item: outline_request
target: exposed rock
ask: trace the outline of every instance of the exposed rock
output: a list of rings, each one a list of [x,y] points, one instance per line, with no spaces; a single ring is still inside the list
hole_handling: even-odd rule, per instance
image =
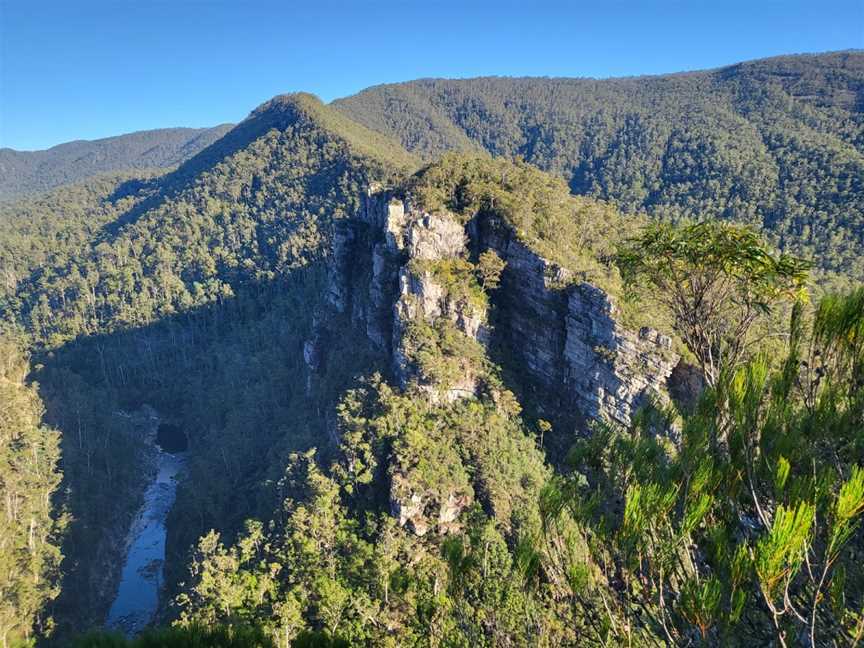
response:
[[[303,345],[303,354],[304,362],[307,368],[306,377],[306,393],[307,397],[312,394],[313,386],[313,376],[318,372],[320,360],[318,352],[317,345],[315,340],[306,340]]]
[[[419,536],[423,536],[428,530],[428,523],[424,516],[423,497],[416,493],[412,493],[408,498],[400,499],[391,494],[391,515],[398,519],[399,526],[406,526]]]
[[[311,340],[304,341],[303,352],[304,362],[310,370],[315,371],[318,365],[318,354],[315,343]]]
[[[615,307],[609,295],[600,288],[587,283],[572,284],[573,272],[540,256],[519,240],[508,226],[496,218],[478,216],[468,224],[474,254],[492,248],[506,263],[497,300],[504,312],[499,318],[498,333],[506,338],[507,347],[530,376],[558,400],[557,407],[573,407],[586,419],[604,418],[628,425],[632,414],[650,398],[664,399],[667,379],[679,359],[671,350],[671,339],[645,327],[638,334],[619,325]]]
[[[418,536],[423,536],[433,527],[439,534],[446,534],[459,529],[458,519],[463,511],[473,503],[473,497],[470,493],[453,491],[440,495],[433,493],[418,493],[413,488],[409,477],[399,474],[393,476],[390,497],[390,507],[391,515],[398,520],[399,525],[407,528]]]
[[[678,361],[678,356],[671,352],[671,339],[645,326],[637,334],[618,325],[615,307],[609,295],[599,288],[586,283],[582,283],[571,289],[568,302],[565,354],[569,390],[580,409],[590,418],[605,417],[629,426],[631,415],[650,399],[661,400],[665,399],[666,381]]]
[[[566,373],[564,359],[564,351],[567,337],[566,324],[567,297],[560,284],[553,278],[561,275],[558,268],[530,250],[520,242],[511,239],[504,248],[495,250],[507,264],[503,277],[500,298],[507,313],[500,319],[506,330],[509,346],[530,374],[556,393],[564,387]]]
[[[351,221],[344,220],[335,222],[332,240],[332,258],[328,270],[328,276],[326,292],[326,301],[339,313],[345,312],[347,306],[349,269],[353,253],[356,236],[355,229]]]
[[[397,199],[390,199],[387,204],[383,220],[385,241],[389,249],[393,251],[404,249],[405,244],[404,240],[406,216],[405,210],[403,202]]]
[[[390,322],[392,314],[392,306],[395,296],[398,283],[399,265],[393,254],[384,243],[375,243],[372,250],[372,277],[370,282],[368,294],[369,300],[369,311],[365,326],[367,336],[378,349],[385,351],[390,351]]]
[[[669,393],[678,406],[686,410],[693,410],[706,386],[702,371],[696,366],[682,360],[678,362],[669,378]]]
[[[463,226],[453,216],[439,213],[435,214],[419,213],[410,220],[410,225],[407,229],[406,244],[409,259],[426,260],[436,260],[459,257],[465,255],[467,242]]]
[[[398,296],[393,306],[392,333],[393,372],[403,389],[414,374],[410,358],[411,350],[405,348],[405,333],[410,322],[422,320],[432,324],[440,318],[447,318],[463,333],[482,342],[488,341],[489,333],[485,325],[486,313],[462,300],[454,299],[445,288],[435,281],[431,272],[415,272],[408,263],[412,261],[439,261],[467,255],[467,241],[464,230],[455,218],[447,214],[410,213],[406,216],[397,208],[396,213],[405,225],[404,246],[406,254],[405,263],[398,271]],[[466,374],[457,384],[443,386],[443,400],[450,401],[472,396],[478,387],[473,376]],[[426,391],[431,399],[438,401],[440,390],[431,386]]]
[[[328,284],[328,300],[339,313],[351,306],[352,318],[376,348],[390,354],[396,380],[404,388],[415,374],[404,340],[408,322],[420,319],[432,324],[443,316],[468,336],[486,344],[491,337],[485,314],[463,300],[453,299],[430,272],[411,270],[410,261],[434,262],[473,255],[492,248],[507,264],[495,299],[501,310],[497,335],[522,369],[548,393],[558,407],[571,407],[586,419],[605,418],[629,425],[631,415],[650,398],[664,399],[666,381],[679,359],[671,350],[671,340],[653,330],[629,331],[620,325],[615,307],[607,292],[588,283],[572,284],[572,272],[541,257],[520,240],[509,226],[496,218],[478,214],[465,229],[454,216],[446,213],[431,214],[406,207],[404,202],[383,192],[367,196],[358,219],[338,224],[333,243],[333,267]],[[471,376],[457,385],[443,386],[445,401],[472,395],[476,389]],[[368,286],[355,285],[365,276]],[[368,267],[366,276],[357,267]],[[359,227],[366,226],[368,233],[361,233]]]
[[[411,322],[435,323],[444,318],[467,336],[485,345],[493,340],[507,351],[516,366],[536,383],[550,408],[575,412],[585,419],[607,419],[628,425],[634,412],[650,399],[664,399],[669,375],[678,362],[669,338],[648,327],[636,332],[622,327],[614,303],[605,290],[587,283],[574,284],[572,272],[543,258],[522,242],[511,228],[496,218],[478,215],[465,227],[451,214],[422,212],[384,192],[368,194],[358,217],[339,223],[334,234],[332,265],[328,279],[328,301],[335,313],[349,313],[353,327],[389,359],[396,382],[404,388],[411,383],[432,402],[450,402],[477,394],[479,379],[467,358],[460,376],[446,385],[423,384],[406,333]],[[401,525],[422,536],[434,529],[441,534],[457,527],[461,512],[473,501],[473,494],[441,486],[436,493],[424,488],[410,472],[391,475],[390,509]],[[494,250],[506,263],[494,301],[498,315],[494,332],[489,328],[485,310],[436,280],[435,262],[476,257],[485,250]],[[304,347],[304,360],[311,373],[318,370],[322,335],[316,334]],[[321,316],[319,325],[327,327],[327,316]]]

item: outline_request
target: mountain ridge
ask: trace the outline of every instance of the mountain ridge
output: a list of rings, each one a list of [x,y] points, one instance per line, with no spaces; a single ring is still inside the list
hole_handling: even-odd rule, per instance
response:
[[[119,578],[126,534],[148,478],[148,442],[131,420],[146,412],[182,432],[188,447],[175,502],[168,516],[158,622],[256,624],[285,647],[304,632],[324,631],[357,646],[482,646],[654,645],[733,642],[766,645],[773,635],[769,610],[745,603],[764,591],[759,567],[727,560],[764,551],[767,527],[756,529],[739,441],[752,420],[773,423],[799,405],[801,414],[761,447],[759,491],[779,498],[775,463],[793,476],[788,493],[816,492],[811,466],[827,437],[812,435],[803,402],[789,403],[754,364],[766,397],[783,411],[713,417],[719,401],[695,403],[706,384],[683,318],[652,298],[652,287],[627,275],[622,255],[646,235],[679,246],[678,228],[721,243],[693,249],[698,260],[671,269],[691,284],[719,272],[746,289],[789,261],[744,228],[716,222],[681,228],[647,219],[685,220],[686,211],[759,225],[781,243],[785,222],[766,222],[763,211],[776,199],[760,164],[792,169],[780,196],[807,201],[811,184],[855,206],[858,113],[850,117],[846,77],[815,85],[828,112],[761,82],[758,70],[729,92],[758,123],[779,124],[760,145],[756,124],[713,103],[702,76],[655,82],[656,87],[627,82],[625,94],[592,81],[584,115],[566,111],[573,96],[549,82],[533,95],[511,81],[426,84],[430,102],[409,88],[381,114],[360,111],[379,131],[304,92],[275,97],[174,169],[143,177],[101,176],[0,208],[0,333],[34,354],[17,372],[30,375],[38,418],[60,432],[57,509],[70,524],[49,554],[66,560],[40,591],[38,604],[12,620],[23,636],[53,615],[53,646],[89,626],[102,625]],[[758,303],[760,330],[737,327],[735,339],[761,340],[761,324],[772,333],[759,353],[783,363],[783,385],[800,366],[795,319],[803,305]],[[834,418],[837,444],[824,463],[861,463],[859,375],[849,373],[849,412]],[[655,545],[692,552],[667,580],[664,563],[639,584],[660,583],[655,605],[627,587],[648,563],[628,552]],[[802,224],[824,229],[832,246],[858,234],[856,220],[837,221],[833,212],[803,212]],[[642,494],[650,516],[663,507],[669,536],[628,526]],[[688,615],[693,574],[707,584],[710,619],[700,625]],[[858,357],[864,292],[837,310],[854,326]],[[724,331],[752,313],[750,295],[741,304],[712,325]],[[715,446],[716,423],[742,425],[725,450]],[[725,587],[735,569],[747,574],[744,599]],[[24,515],[14,527],[22,548],[33,526]],[[843,560],[851,583],[861,583],[860,560]],[[444,154],[419,170],[427,146]],[[792,335],[773,324],[787,316],[792,308]],[[851,609],[860,609],[861,589],[850,587]],[[789,286],[768,286],[764,294],[789,296]],[[791,154],[803,150],[826,154],[811,161]],[[853,278],[854,257],[837,257]],[[26,487],[34,502],[45,502],[41,489]],[[647,198],[669,209],[638,209]],[[31,454],[10,445],[12,462]],[[708,343],[719,359],[730,346]],[[705,635],[708,621],[724,634]]]
[[[232,128],[232,124],[223,124],[206,128],[173,128],[142,130],[93,140],[73,140],[43,150],[21,151],[9,148],[0,148],[0,200],[10,201],[103,174],[124,171],[142,171],[175,166],[220,138]]]
[[[664,220],[717,218],[746,223],[765,231],[774,244],[795,254],[818,257],[824,270],[864,276],[864,186],[864,51],[842,52],[760,59],[706,71],[600,80],[485,77],[473,79],[425,80],[377,86],[332,103],[337,109],[370,128],[399,139],[406,148],[427,162],[450,150],[483,150],[495,156],[518,157],[566,179],[573,192],[610,200],[627,213],[642,211]]]

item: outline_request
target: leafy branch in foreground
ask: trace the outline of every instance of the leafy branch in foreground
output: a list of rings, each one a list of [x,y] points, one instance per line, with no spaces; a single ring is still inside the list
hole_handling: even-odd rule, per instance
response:
[[[638,235],[619,247],[617,259],[623,278],[632,287],[649,288],[652,298],[663,304],[672,314],[675,329],[697,360],[708,385],[716,386],[723,370],[732,370],[742,362],[754,342],[749,335],[754,323],[770,314],[774,306],[781,301],[793,301],[805,298],[809,263],[785,254],[776,255],[751,229],[722,222],[707,221],[701,223],[681,226],[659,223],[648,226]]]
[[[863,287],[848,295],[826,297],[817,307],[808,333],[801,302],[793,308],[785,360],[772,364],[764,353],[753,356],[706,390],[696,411],[682,416],[680,445],[657,435],[656,417],[645,411],[628,430],[603,424],[574,447],[572,458],[576,470],[570,478],[553,484],[562,503],[591,539],[592,560],[607,573],[610,619],[616,615],[620,641],[637,632],[664,638],[667,645],[740,645],[745,642],[791,646],[856,645],[863,636],[864,569],[857,558],[864,546],[860,528],[864,506],[862,388],[856,369],[864,359],[857,335],[864,325]],[[729,454],[711,453],[711,441],[720,426],[728,432]],[[804,358],[827,358],[837,370],[816,372]]]

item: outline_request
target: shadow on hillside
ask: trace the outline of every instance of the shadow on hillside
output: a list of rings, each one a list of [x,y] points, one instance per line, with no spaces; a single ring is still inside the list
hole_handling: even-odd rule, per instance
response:
[[[575,408],[563,388],[557,391],[551,390],[526,369],[526,359],[522,356],[524,343],[511,328],[508,321],[514,310],[528,308],[525,304],[506,297],[506,270],[502,282],[502,288],[494,293],[491,300],[493,307],[490,312],[493,335],[489,350],[489,358],[501,368],[501,376],[504,386],[514,393],[522,407],[522,417],[526,424],[537,433],[548,462],[559,471],[568,468],[567,457],[577,435],[587,433],[589,423]],[[537,423],[541,418],[552,424],[552,430],[542,435],[537,427]],[[562,365],[560,372],[562,376],[565,370]],[[560,295],[564,302],[564,290]],[[563,357],[563,349],[559,357]]]
[[[282,102],[275,100],[255,111],[246,119],[230,130],[222,137],[182,164],[175,170],[151,181],[132,180],[121,183],[110,197],[112,201],[146,191],[153,192],[119,217],[101,229],[109,239],[116,237],[123,228],[134,223],[145,214],[174,198],[193,185],[200,175],[209,171],[228,158],[249,146],[253,142],[273,129],[283,130],[293,123],[299,115],[291,102]]]
[[[73,518],[61,549],[64,555],[62,592],[51,608],[58,623],[57,646],[72,633],[101,625],[113,598],[123,560],[123,543],[147,482],[146,461],[149,446],[128,415],[148,404],[164,419],[181,428],[191,440],[187,476],[178,493],[177,505],[184,513],[169,520],[169,564],[185,562],[187,549],[199,535],[218,525],[229,530],[258,511],[272,512],[272,502],[261,500],[260,486],[268,480],[266,460],[307,448],[324,438],[315,409],[306,399],[303,342],[310,334],[313,307],[309,303],[321,290],[314,270],[299,270],[288,280],[245,286],[236,297],[162,319],[150,325],[77,339],[37,359],[41,363],[35,374],[46,410],[45,422],[61,430],[63,485],[57,499]]]

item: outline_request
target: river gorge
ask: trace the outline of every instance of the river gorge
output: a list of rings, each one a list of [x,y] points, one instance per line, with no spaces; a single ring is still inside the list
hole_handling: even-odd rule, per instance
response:
[[[185,435],[172,425],[162,423],[158,426],[152,446],[152,477],[144,493],[143,502],[130,527],[125,544],[125,556],[117,592],[107,617],[106,624],[109,628],[131,635],[137,634],[152,622],[158,608],[160,591],[163,584],[163,575],[166,545],[166,520],[175,500],[178,479],[183,468],[186,445]]]

